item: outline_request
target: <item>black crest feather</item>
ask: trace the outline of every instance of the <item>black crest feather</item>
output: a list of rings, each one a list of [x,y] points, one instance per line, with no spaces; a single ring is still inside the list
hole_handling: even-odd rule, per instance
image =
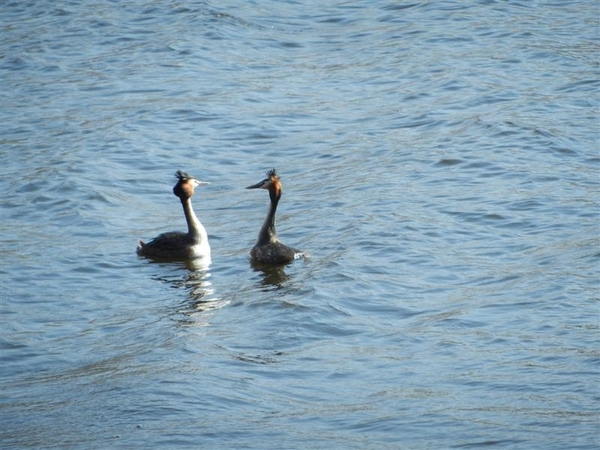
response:
[[[272,169],[266,172],[267,177],[269,178],[273,177],[277,177],[278,176],[276,168],[272,168]]]
[[[180,170],[177,170],[176,175],[179,181],[185,181],[191,179],[193,179],[193,177],[186,173]]]

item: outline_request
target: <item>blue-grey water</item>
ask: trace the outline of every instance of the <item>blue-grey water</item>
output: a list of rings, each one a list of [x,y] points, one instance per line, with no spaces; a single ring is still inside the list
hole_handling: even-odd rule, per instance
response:
[[[162,1],[5,1],[1,3],[1,359],[0,449],[116,449],[438,449],[442,448],[595,449],[600,445],[600,97],[600,3],[593,1],[238,1]],[[190,264],[147,261],[135,255],[136,240],[186,228],[180,204],[171,192],[177,168],[213,184],[197,189],[193,204],[211,239],[212,263],[208,268]],[[312,258],[269,270],[252,267],[247,258],[268,207],[267,192],[243,190],[262,179],[269,168],[278,167],[284,187],[277,223],[282,242],[309,252]]]

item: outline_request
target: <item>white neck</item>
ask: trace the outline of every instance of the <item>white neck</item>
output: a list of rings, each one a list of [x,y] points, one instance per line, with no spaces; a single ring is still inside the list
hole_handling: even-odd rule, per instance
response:
[[[208,239],[206,230],[199,220],[194,212],[190,198],[185,199],[181,199],[182,204],[184,211],[184,213],[188,227],[188,235],[192,238],[199,243],[208,243]]]

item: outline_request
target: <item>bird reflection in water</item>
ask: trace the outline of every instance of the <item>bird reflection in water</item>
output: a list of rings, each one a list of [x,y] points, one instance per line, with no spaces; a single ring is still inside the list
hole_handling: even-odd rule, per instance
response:
[[[218,297],[214,288],[210,280],[211,276],[209,269],[210,263],[207,264],[203,259],[197,259],[183,262],[178,262],[162,263],[177,268],[177,277],[161,277],[160,280],[170,284],[175,288],[179,289],[184,288],[187,292],[187,297],[183,303],[181,308],[178,312],[190,316],[195,313],[212,310],[219,309],[230,303],[230,300],[224,300]],[[185,276],[181,276],[182,269],[186,272]]]
[[[209,265],[204,264],[201,260],[190,260],[185,263],[188,273],[182,285],[189,290],[188,295],[192,312],[202,311],[219,308],[223,306],[219,301],[214,298],[215,291],[209,279],[212,276],[208,269]]]
[[[285,282],[289,279],[289,275],[286,274],[285,269],[286,266],[266,264],[251,262],[251,266],[255,272],[260,272],[262,277],[261,285],[268,288],[271,287],[280,288],[284,286]]]

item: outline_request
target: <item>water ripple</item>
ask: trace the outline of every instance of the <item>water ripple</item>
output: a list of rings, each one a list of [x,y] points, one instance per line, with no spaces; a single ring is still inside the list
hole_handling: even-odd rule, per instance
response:
[[[4,89],[0,90],[2,162],[0,298],[3,399],[1,440],[7,446],[37,448],[235,447],[286,448],[452,448],[487,446],[597,448],[598,296],[598,85],[597,4],[514,2],[333,2],[326,4],[233,2],[180,4],[169,0],[152,3],[71,3],[52,6],[19,1],[3,4],[0,64]],[[134,249],[139,238],[186,227],[181,207],[171,190],[177,168],[213,183],[193,197],[194,208],[209,232],[213,254],[209,267],[139,260]],[[280,240],[311,253],[312,258],[276,268],[253,267],[247,258],[267,211],[268,197],[249,196],[244,188],[276,165],[285,189],[276,215]]]

